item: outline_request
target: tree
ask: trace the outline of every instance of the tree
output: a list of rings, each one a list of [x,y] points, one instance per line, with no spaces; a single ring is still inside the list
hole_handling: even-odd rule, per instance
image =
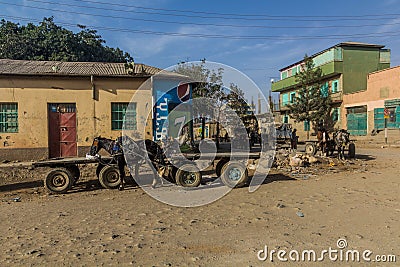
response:
[[[254,107],[253,103],[249,104],[245,99],[244,93],[235,83],[231,83],[230,87],[230,91],[227,95],[227,105],[232,111],[236,113],[236,116],[232,116],[234,122],[236,117],[240,118],[241,122],[241,125],[236,125],[228,119],[227,125],[229,125],[232,132],[232,134],[238,133],[239,135],[243,134],[241,132],[243,126],[245,127],[246,133],[251,135],[252,131],[258,132],[259,126],[257,117],[254,113],[253,108]],[[226,112],[225,114],[230,115]]]
[[[290,111],[290,115],[297,122],[305,121],[309,123],[312,122],[316,124],[321,122],[325,122],[330,113],[331,107],[331,99],[326,85],[322,86],[322,72],[321,68],[315,66],[313,59],[305,55],[304,60],[304,64],[301,71],[296,74],[296,81],[299,85],[300,88],[297,93],[292,104],[289,105]],[[309,127],[307,130],[307,140],[309,137]]]
[[[222,75],[223,77],[223,69],[211,70],[205,67],[205,59],[199,64],[180,62],[174,71],[178,73],[189,77],[196,82],[193,88],[193,98],[203,97],[211,101],[203,101],[200,108],[194,105],[194,112],[201,114],[202,128],[202,139],[204,139],[204,132],[206,117],[208,115],[216,118],[216,145],[219,149],[219,143],[220,129],[219,122],[221,109],[226,102],[226,98],[227,94],[223,88]],[[212,114],[205,114],[205,112],[213,113]]]
[[[53,17],[45,18],[37,25],[30,23],[24,26],[8,21],[0,20],[0,58],[27,60],[71,61],[94,62],[104,61],[102,62],[130,62],[134,60],[128,53],[124,52],[118,48],[112,48],[104,45],[105,41],[98,35],[96,30],[89,29],[83,25],[77,25],[81,30],[77,33],[73,32],[55,24]]]
[[[227,105],[233,110],[234,110],[239,117],[242,117],[248,114],[249,106],[245,99],[244,93],[236,84],[232,83],[230,85],[230,92],[226,95]]]

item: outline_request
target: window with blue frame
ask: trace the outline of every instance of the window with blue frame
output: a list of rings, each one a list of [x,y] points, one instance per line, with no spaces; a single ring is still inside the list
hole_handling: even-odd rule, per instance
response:
[[[290,94],[286,93],[282,95],[282,106],[285,106],[289,104],[289,95]]]
[[[283,117],[283,123],[289,123],[289,116],[285,114]]]
[[[297,93],[293,92],[291,93],[290,94],[290,102],[291,104],[295,103],[296,94]]]
[[[0,103],[0,133],[14,133],[18,132],[18,104],[16,103]]]
[[[332,93],[336,93],[340,91],[339,86],[339,80],[333,80],[332,83]]]
[[[304,120],[304,131],[310,131],[310,122],[306,120],[305,122]]]
[[[111,103],[111,129],[114,130],[122,130],[123,128],[127,130],[136,130],[137,128],[136,113],[136,103],[128,103],[124,102],[126,103]]]
[[[297,66],[296,66],[292,68],[292,76],[295,76],[297,73]]]
[[[336,122],[340,120],[340,108],[333,108],[332,113],[332,121],[335,122]]]

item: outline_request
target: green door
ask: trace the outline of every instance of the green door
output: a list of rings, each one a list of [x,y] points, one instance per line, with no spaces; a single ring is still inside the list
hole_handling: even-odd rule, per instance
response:
[[[367,113],[351,113],[347,115],[347,129],[350,133],[352,135],[358,135],[358,136],[367,134]]]
[[[385,125],[384,112],[384,108],[375,108],[374,111],[374,129],[381,130],[379,129],[384,129]]]

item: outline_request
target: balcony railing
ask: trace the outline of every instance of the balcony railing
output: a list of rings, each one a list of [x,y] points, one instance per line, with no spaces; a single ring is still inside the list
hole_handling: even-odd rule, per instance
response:
[[[335,103],[342,102],[343,98],[342,93],[342,91],[338,92],[336,92],[331,94],[331,99],[333,103]]]
[[[342,102],[343,98],[343,96],[342,91],[339,92],[331,93],[331,97],[332,103],[338,103]],[[287,106],[294,103],[289,100],[288,101],[284,101],[280,102],[279,109],[279,110],[284,111],[291,109]],[[274,107],[275,109],[273,110],[277,111],[276,107]]]

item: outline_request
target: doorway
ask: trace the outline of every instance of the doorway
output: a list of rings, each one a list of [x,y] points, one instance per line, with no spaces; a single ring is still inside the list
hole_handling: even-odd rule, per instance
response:
[[[48,120],[49,138],[48,142],[49,146],[49,158],[70,157],[77,157],[77,134],[76,107],[75,103],[48,103]]]

